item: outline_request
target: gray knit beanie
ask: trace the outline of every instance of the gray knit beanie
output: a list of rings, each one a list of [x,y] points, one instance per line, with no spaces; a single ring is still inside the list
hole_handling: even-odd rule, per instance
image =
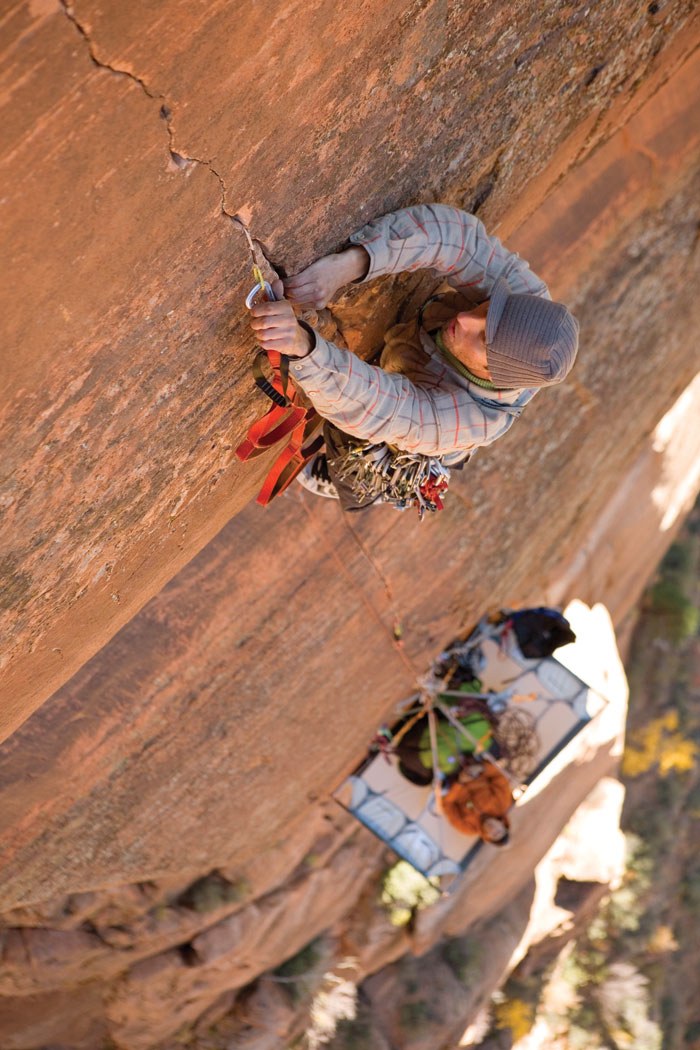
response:
[[[563,304],[557,303],[533,294],[513,294],[505,278],[499,278],[493,287],[487,315],[485,336],[488,368],[494,387],[502,389],[532,388],[558,383],[564,379],[573,365],[577,353],[579,324]]]

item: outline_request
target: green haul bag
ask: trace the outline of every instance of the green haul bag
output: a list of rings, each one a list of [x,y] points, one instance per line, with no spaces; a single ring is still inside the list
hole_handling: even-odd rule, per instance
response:
[[[462,755],[478,753],[492,748],[493,740],[491,722],[482,714],[476,710],[458,719],[460,723],[469,734],[473,741],[458,731],[450,722],[438,715],[436,727],[438,765],[440,770],[447,775],[456,773],[460,767]],[[422,766],[431,771],[433,766],[429,726],[426,726],[420,740],[419,756]]]

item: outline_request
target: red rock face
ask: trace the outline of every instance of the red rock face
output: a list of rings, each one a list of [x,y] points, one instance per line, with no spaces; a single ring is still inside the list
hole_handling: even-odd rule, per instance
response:
[[[282,9],[187,3],[108,5],[39,1],[11,6],[3,26],[8,45],[3,116],[9,144],[0,175],[11,279],[0,292],[0,305],[11,349],[3,384],[4,515],[3,584],[4,736],[12,730],[126,623],[253,496],[265,467],[241,468],[232,450],[260,407],[246,368],[252,344],[241,303],[251,275],[242,236],[221,211],[244,213],[277,265],[290,272],[343,241],[365,218],[411,200],[439,198],[470,206],[488,201],[487,218],[532,210],[556,176],[611,132],[625,107],[641,101],[657,70],[672,71],[693,45],[688,3],[677,0],[656,13],[610,2],[590,10],[566,4],[464,7],[373,3],[354,10],[299,3]]]
[[[184,840],[187,866],[195,873],[259,855],[354,763],[374,725],[412,686],[438,647],[489,606],[539,599],[578,550],[581,538],[615,491],[638,445],[699,366],[688,336],[699,329],[694,289],[697,126],[682,131],[696,78],[695,60],[686,64],[618,135],[561,183],[540,212],[519,230],[518,242],[533,249],[555,242],[567,261],[582,256],[582,269],[561,274],[581,319],[585,339],[573,382],[541,394],[505,440],[479,456],[452,488],[446,511],[421,526],[411,517],[380,507],[359,518],[343,519],[335,505],[309,497],[296,486],[267,511],[251,505],[226,527],[186,569],[59,692],[3,749],[1,802],[7,847],[2,881],[5,906],[91,887],[182,872]],[[638,190],[656,148],[660,158],[651,201]],[[598,187],[593,223],[586,184]],[[639,566],[645,555],[628,544],[629,563]],[[396,622],[404,631],[401,649],[392,636]],[[555,291],[559,279],[553,259],[549,266]],[[16,792],[27,768],[33,779]]]
[[[10,9],[4,122],[14,144],[0,166],[12,281],[0,287],[0,306],[15,353],[8,356],[2,406],[4,643],[0,750],[0,910],[53,900],[7,919],[0,1021],[18,1049],[71,1039],[89,1049],[107,1031],[148,1047],[171,1030],[159,1014],[150,1029],[142,1005],[161,999],[161,981],[186,988],[203,973],[177,950],[204,924],[171,905],[160,919],[147,910],[215,867],[234,880],[252,872],[253,896],[260,897],[296,869],[308,843],[281,862],[277,847],[356,762],[376,724],[413,688],[435,651],[488,607],[540,600],[549,587],[568,598],[588,585],[591,601],[612,598],[621,618],[649,571],[623,505],[629,540],[597,574],[576,568],[579,554],[659,420],[698,371],[698,22],[679,1],[656,12],[634,5],[144,6],[77,4],[71,16],[50,0]],[[249,262],[242,235],[221,210],[243,212],[275,264],[289,273],[335,246],[371,215],[410,201],[440,198],[478,212],[551,283],[582,320],[582,354],[570,382],[542,394],[495,448],[483,451],[453,483],[445,512],[424,524],[382,507],[344,520],[334,504],[309,497],[297,487],[264,511],[251,503],[267,466],[241,467],[232,450],[262,406],[247,367],[253,349],[241,301],[250,283]],[[364,354],[379,344],[383,330],[401,311],[410,312],[430,285],[411,276],[352,291],[320,319]],[[344,910],[320,874],[303,922],[276,933],[295,949]],[[552,799],[532,804],[532,834],[506,889],[516,894],[559,827],[545,827]],[[568,795],[556,785],[560,824],[616,757],[609,747],[582,765]],[[111,910],[95,938],[90,892],[139,882]],[[215,959],[201,961],[214,974],[192,1009],[182,1007],[187,1022],[232,983],[221,980]],[[102,983],[79,1002],[54,992],[83,979],[83,962]],[[367,971],[406,949],[380,932]],[[664,508],[646,511],[644,537],[658,535]],[[468,902],[454,909],[453,932],[476,917]],[[339,863],[336,883],[354,901],[355,883]],[[54,1019],[27,1034],[32,1005]],[[284,957],[252,952],[251,973]],[[375,855],[361,841],[355,861],[370,868]],[[145,962],[126,974],[134,942]],[[482,885],[504,888],[488,869]],[[368,930],[358,923],[359,952]]]

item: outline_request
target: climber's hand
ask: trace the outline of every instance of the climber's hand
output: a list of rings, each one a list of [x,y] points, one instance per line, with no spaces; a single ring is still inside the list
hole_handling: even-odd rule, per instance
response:
[[[466,783],[480,776],[483,771],[483,768],[480,763],[474,762],[468,762],[460,771],[458,775],[458,780],[462,783]]]
[[[308,331],[298,323],[291,304],[282,297],[284,290],[282,282],[278,280],[272,283],[273,294],[277,297],[277,301],[258,303],[252,306],[251,311],[252,317],[251,326],[263,350],[273,350],[292,357],[303,357],[311,351],[313,344],[312,338]]]
[[[297,305],[319,309],[325,307],[328,301],[332,300],[339,288],[365,276],[369,267],[369,256],[365,249],[359,246],[354,246],[344,251],[323,257],[299,273],[284,281],[285,294],[289,300]]]

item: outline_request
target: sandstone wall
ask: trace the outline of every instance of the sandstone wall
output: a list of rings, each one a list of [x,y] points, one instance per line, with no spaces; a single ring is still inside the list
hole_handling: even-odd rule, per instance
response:
[[[697,486],[697,436],[690,437],[685,464],[669,475],[657,424],[679,398],[692,418],[700,356],[698,217],[698,25],[687,4],[518,5],[368,4],[353,10],[302,5],[275,10],[217,4],[104,5],[33,0],[6,15],[5,126],[15,141],[0,163],[13,282],[0,290],[12,348],[4,376],[3,615],[6,628],[0,767],[2,962],[0,1024],[8,1049],[29,1050],[66,1036],[90,1050],[107,1030],[128,1050],[173,1035],[140,1019],[139,1002],[176,1001],[184,1024],[321,931],[341,942],[332,959],[364,946],[362,975],[405,953],[409,943],[367,912],[382,850],[320,801],[359,757],[373,728],[412,687],[437,649],[490,606],[578,595],[610,602],[621,621],[659,551]],[[474,208],[565,297],[582,321],[582,352],[572,382],[539,397],[510,434],[452,485],[446,512],[423,524],[382,507],[351,521],[296,488],[266,511],[248,504],[265,470],[238,466],[231,450],[261,406],[247,370],[251,346],[241,301],[251,279],[243,238],[226,214],[242,210],[277,268],[290,272],[332,248],[370,214],[429,197]],[[476,913],[468,896],[418,933],[420,951],[524,893],[534,867],[580,799],[615,763],[618,726],[530,809],[532,839],[503,885],[480,868],[484,896]],[[426,293],[425,280],[400,278],[343,297],[321,321],[363,353],[376,346],[386,323]],[[273,954],[252,952],[247,973],[225,980],[201,938],[221,921],[236,945],[248,907],[251,943],[262,914],[290,923]],[[225,894],[212,911],[193,909],[191,891],[204,875]],[[622,483],[645,506],[641,532]],[[557,819],[542,829],[554,798]]]
[[[226,214],[243,213],[279,268],[290,272],[338,244],[367,217],[408,201],[438,198],[483,209],[485,217],[508,233],[543,200],[552,184],[625,121],[693,49],[696,37],[690,0],[648,6],[606,0],[595,5],[420,2],[258,6],[171,0],[157,4],[28,0],[10,4],[3,22],[3,120],[7,141],[0,165],[6,250],[12,273],[0,292],[7,338],[2,390],[3,506],[3,735],[7,735],[91,656],[183,567],[253,495],[262,471],[239,467],[232,450],[260,406],[247,369],[252,344],[241,301],[251,277],[241,234]],[[589,220],[599,194],[593,189],[582,206]],[[620,160],[614,174],[624,185],[627,162]],[[645,153],[644,183],[657,162]]]
[[[574,381],[540,396],[503,442],[481,454],[453,486],[446,511],[422,525],[383,506],[351,522],[331,502],[308,499],[297,486],[268,510],[248,506],[124,629],[3,746],[0,779],[0,806],[5,832],[2,893],[6,906],[46,896],[181,872],[184,840],[188,867],[200,873],[235,856],[245,862],[273,844],[359,757],[374,726],[412,686],[438,647],[489,606],[535,600],[562,579],[582,582],[566,571],[664,412],[698,371],[697,124],[690,121],[699,81],[697,56],[685,63],[611,140],[565,178],[514,237],[536,256],[555,242],[571,267],[560,276],[552,259],[541,268],[555,287],[564,283],[582,321],[584,342]],[[630,540],[624,553],[641,587],[647,556]],[[646,535],[664,520],[663,506],[646,507]],[[651,153],[658,157],[658,180],[646,191]],[[393,637],[396,623],[403,630],[401,648]]]
[[[124,1050],[166,1050],[174,1039],[202,1050],[286,1045],[307,1022],[310,998],[334,973],[352,985],[381,970],[383,975],[368,988],[381,1018],[386,966],[410,952],[425,955],[446,935],[460,936],[466,929],[478,945],[483,937],[485,965],[471,974],[468,996],[455,996],[456,979],[441,990],[447,1008],[433,1036],[465,1024],[513,960],[520,958],[530,943],[546,937],[562,919],[550,906],[560,874],[576,877],[570,856],[589,859],[592,833],[598,843],[603,825],[616,823],[614,810],[602,814],[599,800],[576,846],[573,840],[541,869],[546,885],[539,893],[530,919],[532,873],[559,837],[559,830],[619,759],[627,693],[613,688],[610,707],[569,746],[512,814],[513,846],[506,857],[494,849],[482,851],[453,894],[420,915],[414,929],[393,927],[377,899],[381,872],[394,861],[389,850],[330,801],[312,807],[299,831],[247,867],[238,860],[198,881],[146,882],[60,898],[6,911],[0,920],[0,1027],[7,1050],[27,1050],[54,1041],[75,1050],[93,1050],[97,1033]],[[305,949],[313,941],[313,958],[302,967],[294,997],[289,995],[278,964]],[[446,968],[432,967],[425,983],[436,995]],[[391,997],[397,1014],[402,1007],[401,982]],[[585,875],[607,883],[610,871],[589,871]],[[217,1039],[210,1045],[204,1036],[213,1024]],[[238,1041],[228,1042],[228,1029],[237,1031]]]

